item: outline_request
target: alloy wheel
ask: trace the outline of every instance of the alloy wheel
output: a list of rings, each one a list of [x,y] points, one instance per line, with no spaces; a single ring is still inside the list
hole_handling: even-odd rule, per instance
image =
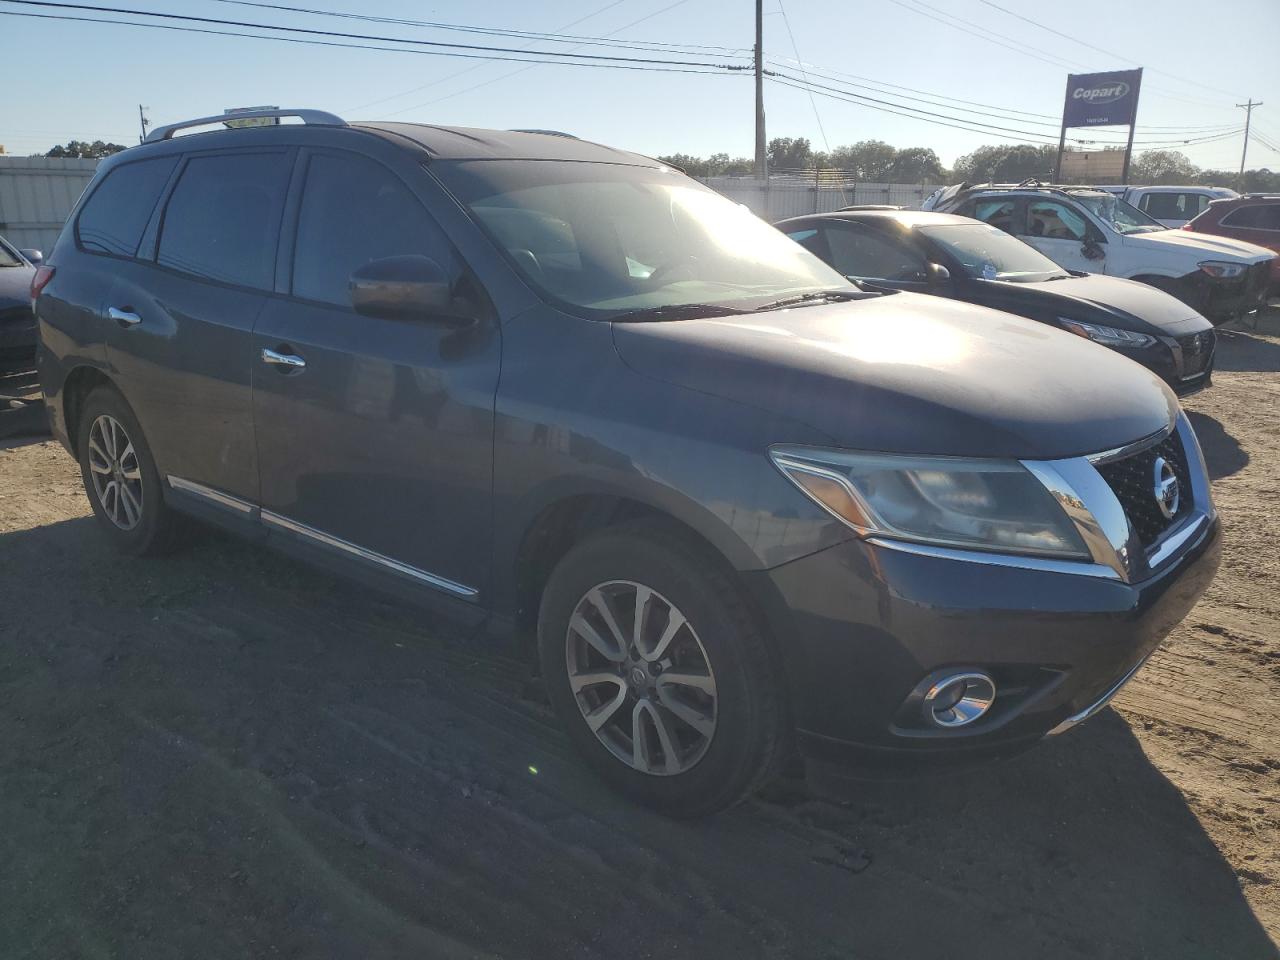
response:
[[[566,636],[566,660],[570,688],[584,719],[602,744],[617,758],[642,774],[668,776],[686,772],[702,759],[715,733],[717,712],[716,682],[705,649],[692,626],[677,607],[654,589],[633,581],[617,580],[599,584],[583,594],[570,618]]]
[[[105,414],[96,418],[90,428],[88,446],[88,464],[95,494],[103,511],[116,527],[126,531],[134,529],[142,519],[143,493],[141,468],[136,451],[122,424],[114,418]]]

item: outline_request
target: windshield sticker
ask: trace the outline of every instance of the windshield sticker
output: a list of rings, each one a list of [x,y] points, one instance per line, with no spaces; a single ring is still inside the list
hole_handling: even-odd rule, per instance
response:
[[[983,263],[981,272],[984,279],[993,280],[997,278],[997,269],[989,260]]]

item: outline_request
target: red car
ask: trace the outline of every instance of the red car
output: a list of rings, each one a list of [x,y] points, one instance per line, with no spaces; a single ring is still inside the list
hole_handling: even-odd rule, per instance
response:
[[[1252,194],[1236,198],[1212,201],[1206,210],[1184,225],[1181,229],[1229,237],[1260,245],[1280,254],[1280,194]],[[1270,296],[1280,296],[1280,256],[1270,262]]]

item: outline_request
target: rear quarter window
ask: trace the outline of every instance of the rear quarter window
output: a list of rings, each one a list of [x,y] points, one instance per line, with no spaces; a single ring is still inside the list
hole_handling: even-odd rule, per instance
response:
[[[1280,231],[1280,203],[1262,204],[1240,207],[1228,213],[1221,221],[1222,226],[1250,229]]]
[[[172,269],[226,283],[263,289],[272,288],[281,215],[291,171],[291,163],[285,153],[236,153],[191,158],[166,204],[156,262]]]
[[[138,161],[117,166],[110,170],[90,195],[77,219],[76,236],[79,246],[86,251],[129,257],[135,256],[144,231],[164,187],[177,162],[177,157],[170,156]]]

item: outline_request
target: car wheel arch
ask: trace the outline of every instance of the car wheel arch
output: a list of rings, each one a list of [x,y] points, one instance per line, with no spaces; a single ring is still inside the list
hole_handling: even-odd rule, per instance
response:
[[[73,368],[66,376],[61,386],[63,421],[71,451],[76,457],[80,454],[76,448],[79,429],[79,416],[85,400],[92,391],[101,386],[107,386],[123,394],[113,379],[99,367],[88,364],[82,364]]]

